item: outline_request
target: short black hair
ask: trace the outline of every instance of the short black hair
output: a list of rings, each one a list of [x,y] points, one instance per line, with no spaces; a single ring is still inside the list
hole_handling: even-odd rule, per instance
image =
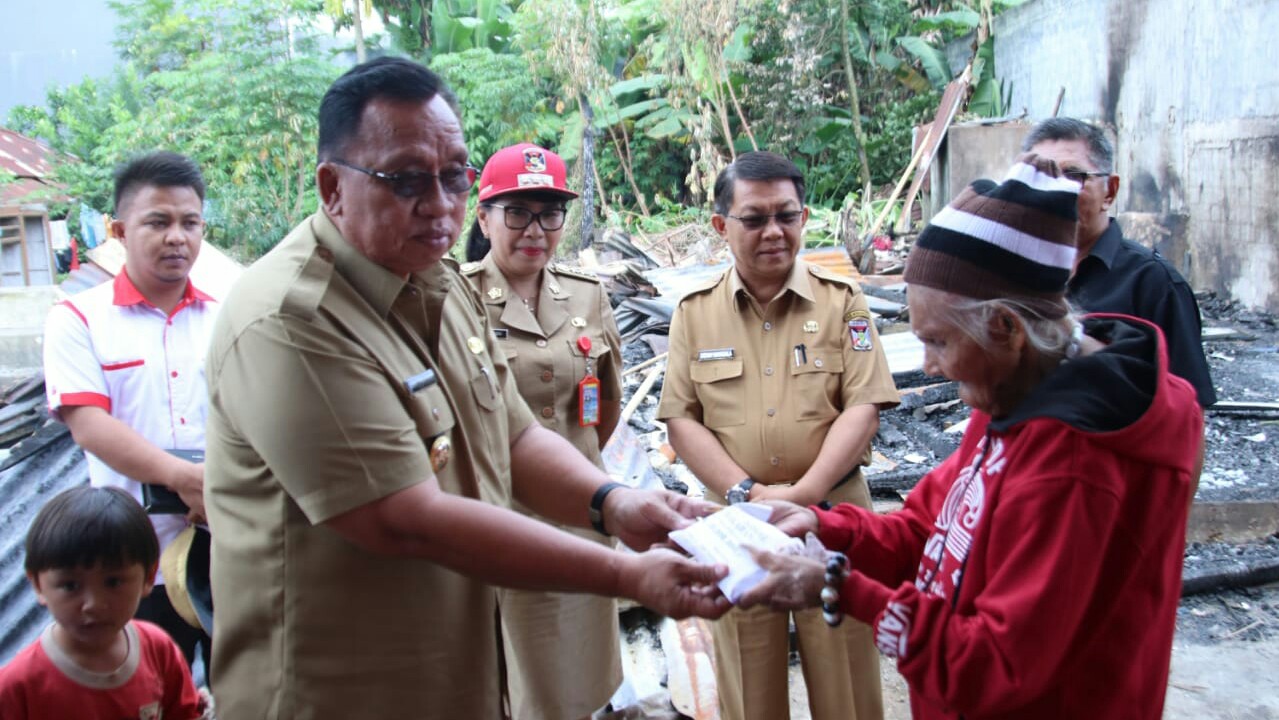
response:
[[[317,162],[323,162],[332,159],[343,151],[347,142],[357,134],[364,109],[373,100],[383,98],[399,101],[429,101],[439,94],[460,119],[460,114],[455,95],[438,75],[417,62],[397,57],[380,57],[355,66],[336,80],[325,93],[320,105],[318,124]]]
[[[737,180],[765,180],[790,179],[794,185],[801,206],[805,201],[805,183],[802,171],[791,161],[780,154],[764,151],[743,153],[719,173],[714,185],[714,210],[717,214],[726,215],[732,207],[734,199],[734,185]]]
[[[465,258],[467,262],[476,262],[480,261],[488,254],[491,249],[491,240],[485,235],[480,225],[479,217],[475,217],[469,232],[465,246]]]
[[[189,157],[170,151],[153,151],[133,158],[117,167],[114,174],[114,208],[117,215],[121,215],[123,205],[138,190],[145,186],[166,187],[189,187],[194,190],[201,201],[205,198],[206,186],[199,166]]]
[[[118,568],[137,563],[148,569],[155,567],[160,557],[159,543],[154,529],[146,512],[135,498],[120,488],[80,486],[57,494],[41,508],[28,531],[25,546],[25,570],[32,574],[51,569],[89,568],[99,564],[105,567]]]
[[[1114,173],[1114,149],[1103,128],[1074,118],[1058,117],[1044,120],[1035,125],[1026,136],[1022,144],[1022,151],[1027,152],[1040,143],[1052,141],[1083,141],[1087,147],[1089,159],[1099,172]]]

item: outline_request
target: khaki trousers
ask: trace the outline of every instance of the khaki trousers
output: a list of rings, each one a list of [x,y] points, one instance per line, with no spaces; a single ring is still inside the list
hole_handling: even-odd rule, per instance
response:
[[[711,625],[721,720],[788,720],[790,713],[788,677],[789,619],[793,614],[798,638],[798,647],[813,720],[883,720],[883,710],[879,658],[870,627],[847,617],[839,627],[831,628],[824,622],[820,608],[791,613],[773,612],[765,608],[732,611]],[[829,494],[830,503],[850,502],[870,508],[869,492],[861,473]]]

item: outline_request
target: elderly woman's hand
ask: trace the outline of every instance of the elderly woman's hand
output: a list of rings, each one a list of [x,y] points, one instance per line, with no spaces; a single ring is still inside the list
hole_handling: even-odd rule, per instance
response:
[[[782,500],[766,499],[754,502],[771,507],[772,511],[768,522],[781,530],[789,536],[803,538],[810,532],[816,534],[818,530],[818,522],[816,514],[809,508]]]
[[[820,594],[825,582],[825,569],[822,561],[799,555],[781,554],[751,549],[752,555],[757,563],[769,573],[764,580],[741,597],[737,603],[737,607],[746,608],[763,605],[773,610],[782,611],[805,609],[820,605]]]

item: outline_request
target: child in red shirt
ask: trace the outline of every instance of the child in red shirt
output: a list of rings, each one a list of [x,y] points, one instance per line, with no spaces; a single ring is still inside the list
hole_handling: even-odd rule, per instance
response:
[[[184,659],[176,644],[158,626],[132,619],[142,598],[151,591],[159,557],[159,543],[146,513],[133,497],[117,488],[81,487],[58,494],[38,512],[26,539],[26,572],[41,604],[47,607],[55,620],[40,637],[0,670],[0,703],[6,720],[80,717],[125,718],[143,720],[196,720],[202,716],[201,702]]]

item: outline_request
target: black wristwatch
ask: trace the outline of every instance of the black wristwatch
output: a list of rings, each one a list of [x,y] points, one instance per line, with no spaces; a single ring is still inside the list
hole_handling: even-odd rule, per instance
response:
[[[596,490],[591,499],[588,512],[590,522],[594,529],[605,536],[610,535],[605,528],[602,510],[606,496],[615,489],[628,487],[621,483],[611,481],[603,484]]]
[[[747,477],[729,489],[726,495],[727,502],[731,505],[750,501],[750,490],[757,483],[754,479]]]

